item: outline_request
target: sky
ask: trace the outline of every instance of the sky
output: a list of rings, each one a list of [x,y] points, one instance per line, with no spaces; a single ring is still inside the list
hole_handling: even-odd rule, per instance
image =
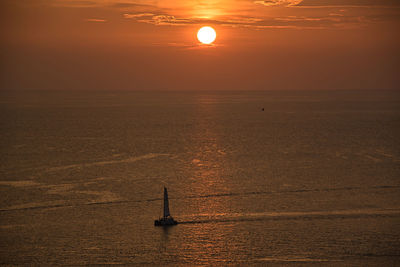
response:
[[[1,20],[0,85],[3,90],[226,90],[368,90],[372,89],[397,90],[400,83],[400,33],[400,1],[394,0],[164,0],[1,0],[0,5]],[[217,31],[217,40],[211,45],[201,45],[196,38],[197,30],[203,26],[211,26]]]

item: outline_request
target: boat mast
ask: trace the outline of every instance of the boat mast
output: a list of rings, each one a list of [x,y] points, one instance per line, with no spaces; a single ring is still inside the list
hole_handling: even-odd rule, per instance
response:
[[[164,212],[163,217],[165,218],[170,216],[169,208],[169,204],[168,197],[167,189],[168,188],[164,187]]]

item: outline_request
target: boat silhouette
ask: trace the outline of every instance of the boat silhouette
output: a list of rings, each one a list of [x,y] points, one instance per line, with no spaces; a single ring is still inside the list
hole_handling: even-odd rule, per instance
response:
[[[163,217],[159,218],[159,219],[154,221],[154,225],[157,226],[166,226],[177,225],[178,223],[178,222],[174,220],[172,216],[170,214],[169,208],[169,204],[167,188],[165,186],[164,189],[164,200]]]

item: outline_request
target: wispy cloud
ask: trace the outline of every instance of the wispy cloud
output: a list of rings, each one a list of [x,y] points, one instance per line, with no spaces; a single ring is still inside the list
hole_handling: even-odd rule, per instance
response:
[[[128,19],[145,18],[153,17],[156,14],[150,13],[142,13],[130,14],[127,13],[123,14],[123,17]]]
[[[153,6],[153,5],[137,3],[137,2],[115,2],[107,5],[117,8],[127,8],[144,7],[148,7]]]
[[[301,0],[297,5],[297,6],[302,7],[397,7],[395,6],[400,7],[400,1],[398,0]]]
[[[49,3],[53,6],[66,7],[78,7],[76,8],[85,7],[93,7],[99,4],[97,3],[99,2],[92,0],[94,1],[87,0],[89,1],[81,0],[55,0]]]
[[[266,0],[262,1],[254,1],[255,4],[260,4],[266,6],[293,6],[298,4],[303,1],[301,0]]]
[[[226,45],[222,44],[218,44],[214,43],[210,44],[203,44],[199,42],[195,43],[196,42],[182,42],[176,43],[178,42],[172,42],[166,43],[160,42],[162,43],[154,43],[151,45],[156,46],[164,47],[167,46],[174,47],[186,50],[203,50],[201,49],[207,50],[215,48],[223,47]]]
[[[222,17],[214,19],[210,19],[187,17],[176,17],[172,15],[164,14],[140,13],[135,14],[125,14],[123,15],[126,19],[130,19],[140,23],[146,23],[156,25],[183,26],[186,25],[204,25],[208,24],[213,25],[218,25],[228,27],[238,27],[260,29],[313,29],[336,28],[351,28],[364,26],[372,22],[376,22],[379,18],[372,16],[353,16],[333,13],[325,16],[291,16],[269,17],[247,17],[243,16],[229,17]]]
[[[194,17],[177,17],[172,15],[164,14],[141,13],[131,14],[123,14],[124,18],[134,20],[138,22],[146,23],[156,25],[171,25],[175,26],[180,25],[194,25],[215,24],[228,26],[229,25],[233,26],[238,25],[246,25],[244,26],[253,25],[259,23],[263,21],[261,18],[236,16],[222,17],[215,19],[202,18]]]
[[[90,19],[86,19],[85,21],[90,22],[105,22],[108,20],[103,19],[89,18]]]
[[[162,1],[146,0],[37,0],[35,2],[54,7],[79,8],[85,8],[86,15],[81,19],[90,22],[107,22],[121,16],[127,20],[160,26],[166,25],[171,26],[200,25],[209,24],[227,27],[241,27],[259,29],[275,28],[280,29],[309,29],[362,27],[368,24],[389,21],[400,21],[400,0],[239,0],[235,1],[227,0],[212,0],[208,1],[190,0],[183,1],[179,0],[168,0]],[[34,2],[28,0],[23,1],[28,4]],[[308,9],[316,9],[312,11]]]

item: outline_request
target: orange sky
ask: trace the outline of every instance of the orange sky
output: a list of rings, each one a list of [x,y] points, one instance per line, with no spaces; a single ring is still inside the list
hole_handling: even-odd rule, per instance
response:
[[[1,67],[0,80],[2,89],[135,90],[279,90],[294,89],[399,89],[399,48],[400,0],[269,0],[265,1],[229,0],[76,0],[1,0]],[[196,36],[197,30],[204,25],[213,26],[217,32],[217,39],[213,46],[199,45]]]

